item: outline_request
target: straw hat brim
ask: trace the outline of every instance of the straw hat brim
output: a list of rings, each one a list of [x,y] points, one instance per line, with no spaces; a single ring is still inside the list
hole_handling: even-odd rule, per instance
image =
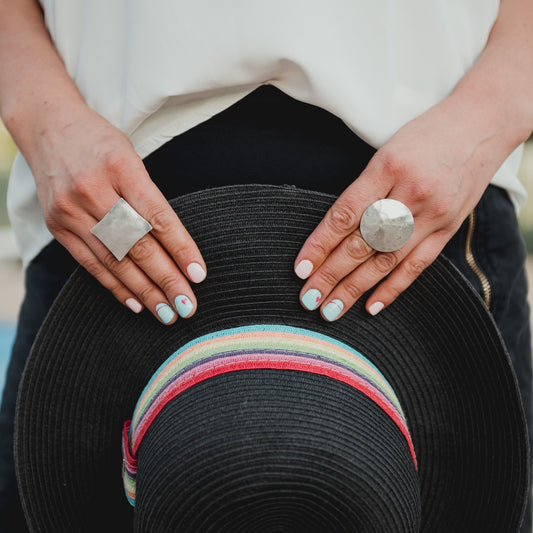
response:
[[[331,196],[290,187],[244,185],[217,188],[187,195],[170,202],[200,248],[208,267],[208,279],[193,288],[198,300],[197,314],[170,327],[162,326],[146,311],[137,316],[126,309],[81,268],[74,273],[55,302],[38,335],[21,382],[17,410],[15,444],[16,466],[23,505],[30,524],[37,530],[71,531],[100,529],[110,515],[130,530],[132,510],[122,493],[120,440],[122,425],[131,416],[139,395],[155,370],[174,350],[198,337],[219,330],[254,324],[279,324],[304,328],[328,335],[354,347],[374,363],[393,386],[405,412],[417,456],[420,480],[423,531],[515,531],[521,521],[528,481],[528,446],[524,417],[515,376],[497,328],[482,301],[459,272],[443,256],[433,263],[397,301],[374,318],[364,311],[364,297],[338,321],[329,324],[315,312],[304,311],[297,299],[302,283],[293,273],[293,262],[301,246],[335,199]]]

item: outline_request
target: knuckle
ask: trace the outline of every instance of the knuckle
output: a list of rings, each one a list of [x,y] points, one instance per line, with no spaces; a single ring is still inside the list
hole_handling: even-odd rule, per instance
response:
[[[114,281],[107,281],[105,285],[105,286],[119,301],[123,301],[122,294],[123,296],[124,287],[120,281],[116,279],[112,280]]]
[[[384,173],[396,177],[405,175],[409,175],[408,165],[403,157],[395,152],[388,150],[382,150],[380,154],[380,162]]]
[[[390,285],[392,286],[388,286],[386,290],[387,296],[388,301],[393,301],[397,299],[402,293],[404,289],[405,288],[394,285]]]
[[[97,279],[100,278],[104,271],[104,268],[102,264],[98,259],[94,258],[89,258],[91,259],[87,259],[83,262],[83,266],[88,273]]]
[[[419,180],[413,180],[410,185],[408,190],[408,194],[409,202],[413,204],[422,204],[428,201],[433,195],[433,191],[431,187],[426,183]]]
[[[353,281],[349,280],[346,280],[343,285],[343,289],[348,295],[350,299],[354,301],[359,299],[363,292],[360,287],[356,285]]]
[[[441,219],[446,217],[450,215],[451,207],[447,202],[443,201],[435,202],[431,208],[432,216],[437,219]]]
[[[137,295],[142,302],[146,303],[154,300],[164,301],[164,299],[158,298],[156,296],[154,288],[151,284],[145,284],[141,289],[137,291]]]
[[[179,292],[175,289],[177,280],[175,275],[171,274],[167,274],[162,276],[158,281],[159,287],[167,294],[171,294]]]
[[[158,208],[150,213],[150,217],[149,221],[153,228],[157,232],[162,233],[169,230],[172,226],[173,218],[172,214],[166,209],[162,208]]]
[[[348,255],[352,258],[356,260],[362,260],[368,257],[372,253],[372,249],[364,240],[361,235],[355,233],[346,238],[346,251]]]
[[[398,258],[396,254],[392,253],[380,253],[375,255],[374,263],[376,270],[381,273],[387,273],[394,269],[398,263]]]
[[[134,261],[143,263],[148,260],[153,256],[154,250],[149,238],[145,236],[135,243],[128,253]]]
[[[317,278],[320,285],[331,286],[335,286],[339,280],[337,276],[329,268],[323,268],[318,270],[315,274]]]
[[[312,236],[308,240],[306,244],[311,250],[311,255],[321,257],[327,255],[328,251],[327,247],[322,240],[316,237]]]
[[[174,243],[172,247],[167,248],[167,250],[173,258],[181,263],[186,258],[191,256],[191,250],[189,246],[185,243],[178,242]]]
[[[344,233],[352,231],[355,229],[357,223],[357,219],[356,215],[349,205],[336,203],[329,211],[329,224],[336,233]]]
[[[406,260],[403,267],[406,273],[412,278],[416,278],[427,268],[428,264],[426,261],[419,259],[412,259],[410,260]]]
[[[104,154],[104,162],[105,166],[111,174],[121,175],[127,173],[131,165],[129,157],[123,152],[114,150],[110,150],[110,151]]]
[[[72,180],[71,185],[71,192],[74,197],[79,198],[85,201],[90,200],[94,197],[95,189],[95,185],[88,177],[84,176],[80,176]]]
[[[47,215],[47,219],[54,221],[60,220],[66,216],[71,216],[74,214],[75,206],[72,196],[70,192],[64,191],[63,192],[59,192],[54,195],[53,202],[50,204]]]
[[[102,262],[96,258],[91,257],[84,260],[82,264],[86,271],[95,278],[118,299],[124,288],[123,284],[114,275],[108,275]]]
[[[118,275],[123,274],[126,267],[126,264],[117,260],[116,257],[111,253],[109,252],[104,254],[101,261],[105,268],[114,273]]]
[[[62,232],[62,226],[57,219],[57,217],[49,210],[44,216],[45,223],[49,231],[57,238]]]

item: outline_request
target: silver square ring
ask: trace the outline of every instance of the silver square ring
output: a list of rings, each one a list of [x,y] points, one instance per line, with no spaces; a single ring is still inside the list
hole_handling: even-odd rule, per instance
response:
[[[152,230],[152,226],[121,197],[108,212],[90,231],[94,235],[104,244],[119,261],[123,259],[129,251],[141,238]]]

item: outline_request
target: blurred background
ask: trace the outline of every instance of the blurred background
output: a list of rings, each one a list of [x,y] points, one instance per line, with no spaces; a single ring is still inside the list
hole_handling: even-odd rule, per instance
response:
[[[23,282],[21,272],[21,264],[18,257],[14,241],[10,230],[6,207],[6,195],[9,171],[16,152],[15,146],[1,122],[0,123],[0,392],[3,388],[6,368],[15,331],[15,323],[18,311],[23,295]]]
[[[9,172],[16,150],[12,140],[0,121],[0,392],[3,388],[5,372],[15,331],[15,324],[20,304],[24,293],[21,263],[18,257],[13,237],[10,228],[6,208],[6,195]],[[533,136],[526,144],[520,172],[520,179],[530,194],[530,199],[520,214],[520,223],[529,253],[528,266],[531,281],[533,278]],[[533,302],[533,292],[530,287],[530,302]]]

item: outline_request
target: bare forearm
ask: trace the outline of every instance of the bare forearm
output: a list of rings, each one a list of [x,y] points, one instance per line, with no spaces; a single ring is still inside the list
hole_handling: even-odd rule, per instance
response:
[[[0,0],[0,115],[13,138],[26,157],[30,156],[39,137],[47,128],[61,126],[61,120],[66,121],[70,107],[84,107],[84,102],[74,83],[69,76],[61,59],[55,50],[45,26],[41,9],[36,0]]]
[[[463,111],[473,119],[471,127],[478,125],[486,129],[488,135],[493,134],[508,153],[529,137],[533,128],[533,2],[529,0],[502,0],[497,20],[493,28],[486,46],[476,63],[458,84],[450,98],[455,104],[464,106]]]

